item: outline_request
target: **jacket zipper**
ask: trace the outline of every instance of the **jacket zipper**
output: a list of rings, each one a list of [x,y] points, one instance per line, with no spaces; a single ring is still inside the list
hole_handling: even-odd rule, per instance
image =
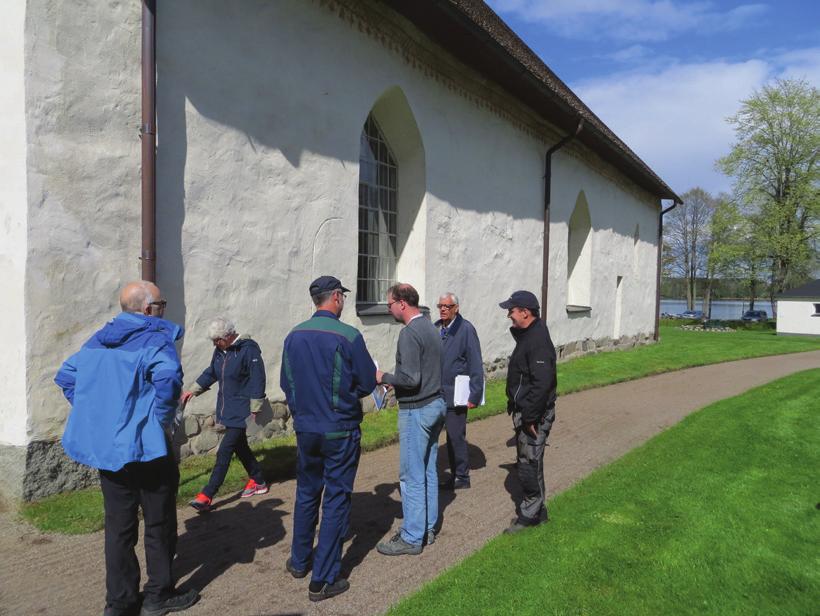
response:
[[[513,402],[516,409],[517,410],[518,410],[517,403],[517,396],[523,383],[523,375],[519,375],[519,384],[514,395]]]
[[[229,355],[226,350],[223,361],[222,372],[222,377],[220,385],[222,396],[222,404],[220,410],[217,416],[217,419],[222,419],[224,411],[226,394],[225,385],[225,368],[228,361]]]

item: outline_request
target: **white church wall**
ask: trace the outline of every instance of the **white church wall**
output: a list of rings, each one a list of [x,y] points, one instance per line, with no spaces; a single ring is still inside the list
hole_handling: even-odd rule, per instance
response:
[[[26,350],[24,294],[27,239],[26,168],[26,133],[24,86],[24,35],[25,3],[11,3],[4,10],[4,18],[0,25],[0,134],[4,135],[0,149],[0,276],[6,297],[0,306],[0,319],[6,332],[11,336],[0,355],[0,389],[3,393],[0,405],[0,484],[5,492],[14,491],[8,488],[17,483],[19,460],[24,453],[23,447],[26,443]]]
[[[438,294],[452,290],[460,296],[463,314],[477,326],[486,361],[504,357],[513,349],[506,314],[496,305],[520,287],[539,294],[541,282],[544,150],[559,136],[505,94],[446,57],[382,5],[350,3],[360,13],[318,0],[287,0],[252,5],[208,0],[180,0],[161,4],[158,17],[157,281],[169,303],[166,317],[184,325],[188,333],[179,348],[189,385],[207,364],[213,349],[203,332],[212,315],[227,314],[260,343],[267,368],[269,399],[283,400],[278,382],[281,344],[291,327],[313,313],[306,287],[315,276],[331,273],[352,289],[342,320],[362,329],[371,352],[383,368],[392,369],[399,326],[388,316],[356,316],[359,135],[370,111],[381,116],[404,164],[399,191],[414,203],[401,225],[406,235],[397,275],[416,286],[435,319]],[[119,309],[115,297],[122,284],[139,276],[139,4],[112,1],[105,11],[68,2],[30,2],[27,22],[29,190],[29,236],[26,299],[28,359],[28,440],[59,437],[68,408],[52,380],[60,362]],[[656,207],[650,197],[621,183],[585,149],[569,146],[554,157],[548,319],[556,344],[612,336],[616,276],[622,276],[621,335],[651,333],[654,321]],[[590,314],[578,319],[566,316],[566,226],[580,190],[588,199],[592,230]],[[388,119],[404,102],[418,135],[401,135]],[[213,394],[194,399],[190,412],[206,414],[214,408]],[[637,224],[641,230],[637,249],[632,236]],[[89,21],[106,37],[87,31]]]

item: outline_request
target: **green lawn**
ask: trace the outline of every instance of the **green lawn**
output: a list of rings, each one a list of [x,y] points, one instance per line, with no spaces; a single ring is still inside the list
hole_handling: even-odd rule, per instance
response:
[[[503,534],[390,610],[392,615],[435,614],[587,614],[591,615],[726,614],[817,614],[820,603],[820,497],[817,472],[820,467],[820,369],[793,375],[706,407],[550,501],[551,523],[509,537]]]
[[[779,337],[766,325],[755,326],[732,333],[691,332],[678,329],[679,322],[672,321],[662,324],[660,343],[629,350],[604,353],[579,358],[558,364],[559,393],[563,394],[693,366],[767,355],[814,350],[820,350],[820,340],[811,338]],[[98,489],[93,488],[50,497],[21,507],[22,515],[41,530],[74,534],[90,532],[102,528],[102,500]],[[254,446],[268,478],[272,480],[292,477],[295,457],[295,441],[292,436],[258,443]],[[363,424],[363,446],[366,451],[397,441],[396,409],[388,409],[367,416]],[[191,499],[204,485],[213,465],[213,455],[188,457],[181,465],[181,482],[178,501],[181,505]],[[506,404],[503,381],[488,382],[486,394],[486,405],[470,412],[470,422],[506,411]],[[246,479],[241,465],[234,461],[221,491],[221,497],[239,489]]]

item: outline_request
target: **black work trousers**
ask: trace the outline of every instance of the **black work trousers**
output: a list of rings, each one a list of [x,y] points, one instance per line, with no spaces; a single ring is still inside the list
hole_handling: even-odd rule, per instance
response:
[[[144,542],[147,580],[144,587],[145,603],[159,603],[168,598],[174,591],[172,564],[176,549],[177,535],[176,499],[179,482],[179,470],[172,455],[150,461],[130,463],[118,471],[99,470],[105,510],[105,538],[106,602],[108,606],[128,610],[139,603],[140,568],[135,551],[138,535],[138,508],[142,508],[144,524]]]
[[[466,437],[467,414],[468,410],[466,406],[460,407],[448,407],[445,419],[445,424],[447,437],[446,444],[449,464],[453,479],[469,480],[469,460],[468,445]]]

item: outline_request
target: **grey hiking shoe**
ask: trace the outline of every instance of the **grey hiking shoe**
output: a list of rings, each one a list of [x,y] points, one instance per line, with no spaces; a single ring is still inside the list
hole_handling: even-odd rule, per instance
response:
[[[426,536],[426,545],[431,545],[435,543],[436,538],[436,534],[434,530],[428,530]]]
[[[299,579],[304,578],[308,572],[308,568],[302,569],[298,569],[292,565],[292,558],[289,557],[286,561],[285,567],[287,572],[289,572],[294,578]]]
[[[399,531],[387,542],[382,542],[377,545],[377,551],[382,554],[390,556],[407,555],[419,555],[422,551],[422,546],[411,544],[403,540]]]

